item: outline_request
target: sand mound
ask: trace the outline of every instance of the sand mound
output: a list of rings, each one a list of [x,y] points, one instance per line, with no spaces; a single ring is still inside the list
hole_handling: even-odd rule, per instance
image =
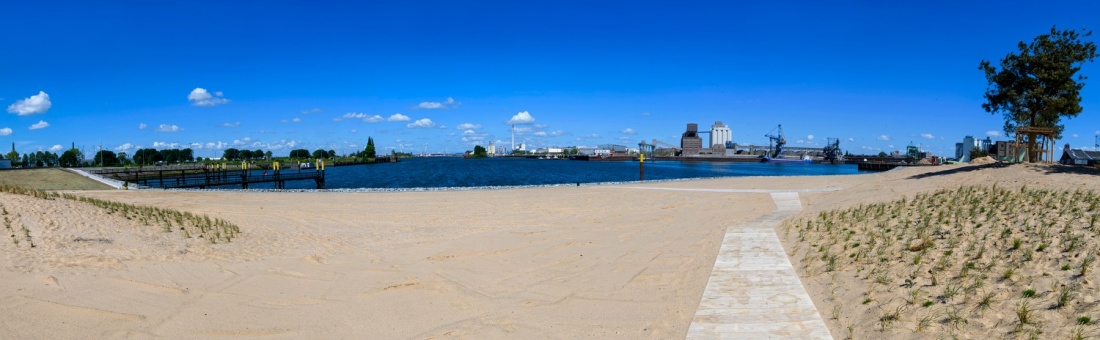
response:
[[[994,163],[996,162],[996,160],[989,156],[985,156],[978,158],[974,159],[969,163],[976,165],[982,165]]]

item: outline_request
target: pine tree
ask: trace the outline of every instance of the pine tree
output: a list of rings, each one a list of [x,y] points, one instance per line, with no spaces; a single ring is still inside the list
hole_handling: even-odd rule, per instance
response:
[[[376,158],[376,151],[374,143],[372,137],[368,137],[368,140],[367,145],[364,151],[365,154],[367,158]]]

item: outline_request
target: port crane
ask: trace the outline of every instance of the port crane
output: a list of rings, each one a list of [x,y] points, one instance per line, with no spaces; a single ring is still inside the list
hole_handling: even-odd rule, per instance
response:
[[[774,145],[773,151],[770,157],[773,158],[779,158],[783,150],[783,146],[787,143],[783,135],[781,124],[777,126],[778,131],[777,135],[772,135],[771,133],[765,134],[765,137],[769,138],[769,146]]]

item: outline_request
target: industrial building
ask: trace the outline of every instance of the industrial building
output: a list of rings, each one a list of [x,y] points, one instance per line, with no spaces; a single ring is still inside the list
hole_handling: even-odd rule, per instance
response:
[[[698,128],[698,124],[694,123],[688,123],[686,130],[682,135],[680,149],[681,147],[682,156],[694,156],[699,155],[702,148],[702,139],[699,135]]]
[[[730,128],[720,121],[716,121],[711,127],[709,147],[713,149],[722,148],[720,149],[732,148],[732,134]]]
[[[976,148],[988,153],[993,143],[989,137],[983,140],[980,140],[968,135],[964,137],[963,141],[960,143],[956,143],[955,158],[961,162],[970,162],[970,152]]]

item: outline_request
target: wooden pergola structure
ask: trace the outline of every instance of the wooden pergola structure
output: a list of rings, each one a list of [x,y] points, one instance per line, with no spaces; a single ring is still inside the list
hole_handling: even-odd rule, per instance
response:
[[[1011,150],[1011,154],[1015,162],[1032,162],[1031,155],[1035,154],[1037,158],[1036,161],[1043,161],[1044,155],[1049,155],[1044,162],[1047,163],[1054,163],[1053,157],[1055,150],[1054,139],[1057,132],[1054,128],[1042,127],[1023,126],[1016,129],[1015,135],[1016,139],[1015,143],[1010,146]],[[1033,149],[1027,150],[1029,141],[1034,142]],[[1036,140],[1038,136],[1045,137],[1040,140]],[[1021,156],[1021,150],[1024,151]],[[1027,137],[1025,141],[1024,135]]]

